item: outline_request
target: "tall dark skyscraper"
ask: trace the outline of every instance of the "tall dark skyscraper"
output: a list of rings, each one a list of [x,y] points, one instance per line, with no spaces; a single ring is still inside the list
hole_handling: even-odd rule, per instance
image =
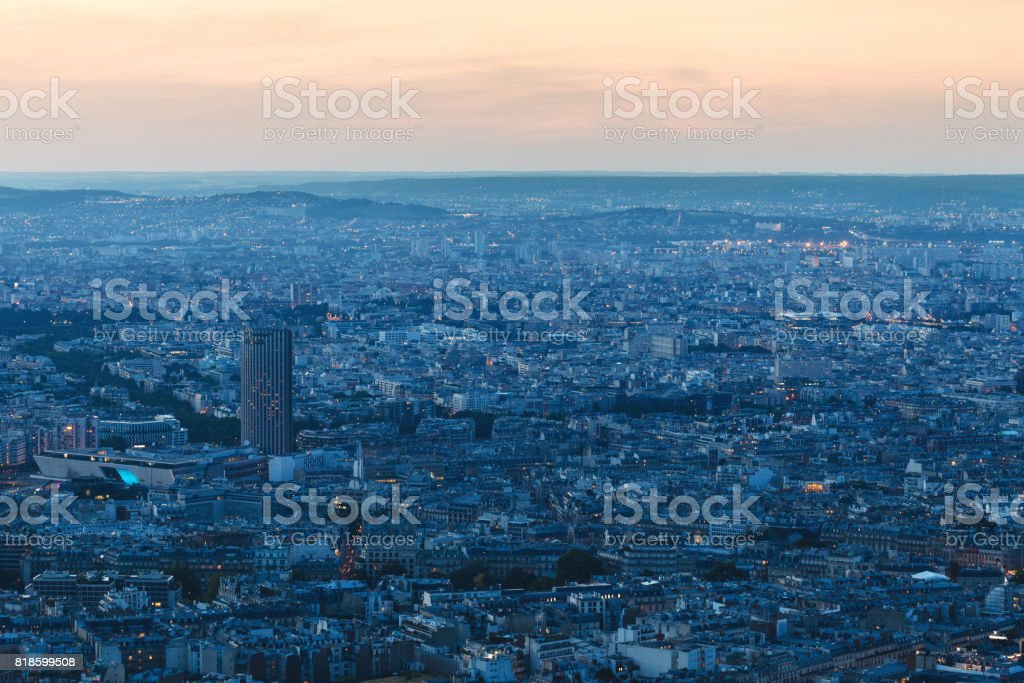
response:
[[[258,329],[246,328],[243,332],[241,351],[241,438],[264,455],[277,455],[290,452],[293,448],[292,395],[293,348],[291,331],[284,329]]]

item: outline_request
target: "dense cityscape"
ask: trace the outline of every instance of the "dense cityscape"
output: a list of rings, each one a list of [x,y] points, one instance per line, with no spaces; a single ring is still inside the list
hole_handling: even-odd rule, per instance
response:
[[[685,681],[783,682],[1024,680],[1024,327],[1021,177],[751,176],[747,177],[508,175],[371,178],[359,180],[213,179],[216,190],[77,190],[0,188],[0,656],[74,657],[74,664],[31,676],[102,683],[412,681],[567,683]],[[29,676],[11,669],[0,682]]]

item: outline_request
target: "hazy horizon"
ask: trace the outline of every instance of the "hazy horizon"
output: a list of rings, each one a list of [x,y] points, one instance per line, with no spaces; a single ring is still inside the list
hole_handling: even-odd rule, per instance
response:
[[[85,6],[58,0],[45,3],[11,2],[0,35],[6,46],[0,90],[18,98],[34,90],[65,96],[65,109],[53,118],[32,118],[11,105],[9,117],[0,117],[0,169],[7,171],[215,171],[220,170],[410,172],[551,172],[577,168],[621,172],[691,173],[994,174],[1024,172],[1021,154],[1022,49],[1016,34],[1024,6],[997,0],[978,2],[967,12],[942,14],[934,2],[865,3],[837,6],[792,2],[768,6],[746,1],[723,7],[658,2],[626,10],[574,1],[550,5],[531,0],[514,10],[466,3],[425,6],[406,1],[377,7],[307,0],[283,9],[270,2],[228,2],[212,7],[196,2],[145,4],[108,0]],[[977,98],[986,87],[1006,91],[1001,107],[985,105],[978,117],[949,117],[945,99],[961,85]],[[346,100],[323,118],[316,115],[332,94],[349,93],[358,99],[379,90],[387,95],[344,114]],[[323,101],[281,117],[291,104],[275,88],[295,96],[304,88],[324,92]],[[656,92],[638,111],[622,92],[638,96],[646,88]],[[34,115],[47,103],[37,100],[29,107]],[[703,102],[690,113],[689,95]],[[957,95],[956,104],[971,108],[971,101]]]
[[[565,171],[477,171],[457,172],[435,171],[402,172],[316,171],[269,171],[221,171],[199,172],[177,171],[66,171],[0,172],[0,188],[33,191],[85,190],[114,191],[143,195],[152,194],[210,195],[228,192],[248,192],[261,190],[318,192],[303,187],[310,184],[350,185],[356,188],[376,184],[407,181],[438,181],[518,179],[524,181],[537,178],[613,180],[617,178],[654,181],[668,179],[698,181],[715,179],[741,181],[748,179],[752,181],[774,179],[812,180],[816,178],[891,181],[903,179],[964,180],[974,178],[1013,179],[1024,174],[958,174],[804,173],[798,172],[776,173],[712,173],[601,171],[597,170]],[[360,196],[359,190],[351,190],[349,196]]]

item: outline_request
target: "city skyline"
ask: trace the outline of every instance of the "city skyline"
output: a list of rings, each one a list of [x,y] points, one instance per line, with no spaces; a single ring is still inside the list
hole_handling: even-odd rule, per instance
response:
[[[9,0],[0,23],[0,454],[0,683],[950,683],[1024,680],[1024,92],[1024,4],[1012,0],[710,3],[649,0],[634,3],[302,0]]]
[[[1016,635],[1024,621],[1024,478],[1019,467],[1024,438],[1024,225],[1019,176],[736,176],[264,177],[101,176],[102,189],[70,189],[80,176],[49,178],[58,189],[0,191],[0,594],[0,668],[54,668],[127,683],[192,679],[240,683],[356,683],[405,674],[425,683],[736,681],[844,680],[954,683],[982,663],[994,676],[1024,678]]]

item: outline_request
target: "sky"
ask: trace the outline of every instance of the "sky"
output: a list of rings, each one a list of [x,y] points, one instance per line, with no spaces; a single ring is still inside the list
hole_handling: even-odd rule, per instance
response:
[[[1024,173],[1024,91],[1016,113],[1008,108],[1013,94],[1024,88],[1024,4],[1013,0],[978,0],[970,4],[945,0],[714,2],[679,0],[615,3],[600,0],[377,2],[322,1],[6,0],[0,32],[0,171],[234,171],[257,170],[403,171],[546,171],[949,173]],[[1008,92],[995,104],[985,101],[978,117],[947,113],[946,100],[958,85],[977,94],[994,83]],[[278,86],[288,95],[313,86],[324,91],[314,106],[297,98],[297,117],[290,116],[292,102],[273,93]],[[652,86],[665,91],[656,104],[635,95]],[[972,103],[956,96],[953,104],[972,111]],[[687,107],[711,92],[707,107]],[[369,93],[365,106],[342,106]],[[326,108],[327,93],[334,93],[334,112]],[[679,106],[666,108],[670,92]]]

